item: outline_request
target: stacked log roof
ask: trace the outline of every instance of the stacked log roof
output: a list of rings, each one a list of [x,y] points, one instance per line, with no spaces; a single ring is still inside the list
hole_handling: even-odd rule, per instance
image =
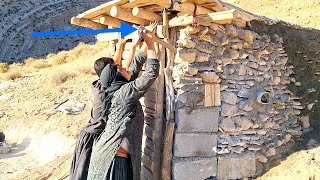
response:
[[[243,24],[257,18],[243,11],[237,10],[217,0],[130,0],[132,1],[124,0],[113,0],[82,13],[71,19],[71,24],[93,29],[98,29],[112,27],[120,27],[120,22],[123,21],[131,24],[140,25],[147,25],[152,21],[162,22],[162,12],[165,7],[168,11],[169,15],[169,27],[180,26],[184,26],[195,23],[203,25],[213,22],[219,24],[229,24],[233,21],[238,21]]]

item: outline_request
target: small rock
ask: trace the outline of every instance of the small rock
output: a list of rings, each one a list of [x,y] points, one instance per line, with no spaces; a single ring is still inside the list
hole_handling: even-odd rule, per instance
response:
[[[297,86],[301,86],[302,85],[301,82],[295,82],[296,87]]]
[[[309,91],[307,92],[311,93],[316,92],[316,89],[314,88],[312,88],[307,90]]]
[[[224,118],[221,123],[220,126],[223,130],[223,131],[227,132],[231,132],[235,131],[235,127],[236,129],[234,122],[230,119],[232,118]]]
[[[244,40],[250,44],[253,44],[253,40],[258,36],[257,34],[249,30],[245,30],[239,29],[237,32],[239,38]]]
[[[285,141],[286,143],[290,141],[292,136],[291,134],[286,134],[285,137]]]
[[[236,117],[234,117],[234,121],[239,125],[240,125],[240,127],[244,130],[248,130],[252,125],[253,127],[253,122],[247,118],[246,117],[238,116]]]
[[[235,105],[231,105],[224,103],[223,103],[221,112],[221,116],[225,116],[230,117],[234,115],[238,112],[238,107]]]
[[[309,128],[310,127],[309,116],[304,116],[300,118],[300,122],[301,121],[303,125],[302,124],[303,128]]]
[[[279,85],[280,81],[281,83],[281,78],[279,77],[275,77],[273,83],[275,85]]]
[[[210,55],[206,53],[197,53],[196,59],[195,62],[208,62],[209,60]]]
[[[0,154],[6,154],[10,152],[11,152],[11,148],[8,144],[4,142],[0,142]]]
[[[59,105],[59,106],[55,108],[55,110],[60,111],[66,114],[76,114],[84,110],[85,108],[85,104],[83,104],[76,100],[69,99],[67,100],[63,103]]]
[[[241,88],[238,93],[237,95],[240,97],[247,98],[251,97],[250,96],[250,89],[245,88]]]
[[[179,50],[179,47],[176,55],[175,62],[179,63],[184,62],[193,63],[195,61],[196,57],[196,50],[194,49],[180,48]]]
[[[268,161],[267,157],[266,157],[263,155],[259,153],[256,154],[256,158],[259,162],[266,163]]]
[[[244,148],[242,147],[232,147],[230,148],[231,152],[235,153],[240,154],[244,151]]]
[[[261,130],[257,131],[257,134],[262,135],[266,135],[267,133],[267,131],[265,130]]]
[[[217,76],[215,72],[203,72],[205,73],[201,74],[202,80],[203,82],[212,83],[220,83],[221,80],[218,75]]]
[[[268,149],[267,150],[265,153],[265,154],[267,157],[274,156],[276,153],[276,149],[272,147]]]
[[[248,147],[248,150],[253,151],[257,151],[261,150],[261,146],[257,145],[252,145]]]
[[[256,84],[252,81],[246,81],[246,84],[252,87],[253,86]]]
[[[238,98],[236,94],[232,92],[224,91],[226,92],[222,92],[221,99],[222,102],[225,102],[229,104],[235,105],[237,102]]]
[[[310,110],[312,109],[315,103],[311,103],[307,105],[307,109]]]
[[[226,25],[225,27],[226,33],[228,36],[233,37],[237,37],[238,33],[237,35],[237,28],[235,26],[231,25]]]
[[[224,57],[222,57],[221,60],[221,64],[222,66],[226,66],[230,64],[233,60],[232,58]]]
[[[242,76],[247,74],[247,72],[245,66],[241,66],[239,67],[239,71],[238,75]]]
[[[226,148],[222,148],[224,149],[218,150],[218,153],[216,154],[229,154],[230,152],[230,150]]]
[[[187,71],[189,75],[193,76],[197,74],[198,73],[198,69],[190,66],[188,66]]]
[[[283,145],[285,143],[283,141],[279,140],[277,140],[276,143],[276,147],[279,147]]]

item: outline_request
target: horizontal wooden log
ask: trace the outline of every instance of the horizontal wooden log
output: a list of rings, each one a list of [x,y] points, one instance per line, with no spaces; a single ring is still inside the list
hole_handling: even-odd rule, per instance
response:
[[[185,1],[193,3],[198,5],[202,5],[207,8],[218,12],[220,11],[224,11],[228,9],[224,7],[223,7],[221,3],[217,0],[184,0],[181,2],[185,2]]]
[[[101,24],[97,22],[92,21],[87,19],[78,18],[76,17],[72,17],[71,20],[71,24],[84,27],[87,28],[95,29],[99,29],[108,28],[108,25]]]
[[[111,17],[105,14],[101,15],[100,14],[99,23],[110,26],[117,28],[121,27],[120,26],[120,22],[122,22],[118,19],[113,17]]]
[[[146,19],[153,22],[153,21],[160,22],[162,21],[162,17],[161,16],[157,14],[146,10],[142,8],[136,7],[132,9],[132,14],[137,17],[139,17],[145,19]]]
[[[150,21],[137,17],[133,16],[131,12],[122,8],[115,6],[113,6],[110,11],[110,15],[113,17],[115,17],[124,21],[125,21],[136,24],[142,25],[146,25],[150,23]]]
[[[195,13],[197,15],[202,14],[206,14],[214,12],[214,11],[208,9],[194,4],[190,2],[185,2],[181,4],[181,3],[176,2],[175,4],[174,2],[173,8],[174,10],[179,11],[183,14],[193,15]]]
[[[135,7],[141,7],[145,6],[152,5],[156,4],[164,8],[169,8],[171,5],[171,0],[134,0],[130,1],[130,3],[125,4],[120,7],[127,9],[131,9]]]
[[[128,0],[114,0],[100,5],[94,8],[84,12],[84,13],[78,15],[77,17],[79,18],[83,18],[90,19],[106,13],[110,15],[109,13],[112,6],[119,6],[129,2]]]
[[[169,25],[170,27],[181,26],[186,26],[195,23],[203,23],[214,22],[218,24],[226,24],[231,23],[232,20],[236,18],[239,18],[239,15],[236,10],[232,10],[228,11],[218,12],[211,13],[204,15],[197,15],[196,17],[190,16],[184,16],[176,17],[172,19],[169,21]]]
[[[163,9],[164,8],[156,4],[154,4],[152,5],[144,6],[143,8],[151,12],[161,12]]]

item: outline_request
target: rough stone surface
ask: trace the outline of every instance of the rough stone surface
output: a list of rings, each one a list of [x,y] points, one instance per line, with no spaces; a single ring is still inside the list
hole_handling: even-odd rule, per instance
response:
[[[221,120],[220,126],[223,130],[223,131],[227,132],[231,132],[235,130],[236,127],[234,123],[231,118],[225,118]]]
[[[205,72],[201,74],[203,82],[212,83],[219,83],[221,80],[218,75],[217,76],[215,72]]]
[[[217,108],[203,108],[199,109],[193,110],[191,114],[188,114],[188,111],[184,109],[179,109],[175,119],[176,119],[177,127],[177,132],[217,132],[218,130],[218,124],[219,112]]]
[[[226,116],[230,117],[235,114],[237,113],[238,109],[239,108],[235,105],[230,105],[225,103],[222,105],[222,109],[221,114],[222,116]]]
[[[193,63],[195,61],[196,57],[196,50],[194,49],[189,49],[183,48],[185,49],[178,49],[176,56],[175,62],[180,63],[180,62],[184,62]]]
[[[223,93],[222,91],[221,101],[225,102],[229,104],[235,105],[237,102],[238,98],[236,94],[232,92],[224,91]]]
[[[218,157],[218,180],[239,179],[252,177],[255,175],[256,169],[255,160],[255,156],[252,154],[244,154],[240,155],[227,155]]]
[[[174,161],[173,164],[173,180],[201,180],[206,179],[210,177],[215,177],[217,174],[217,158],[207,158],[203,159],[194,160],[186,161]]]
[[[202,157],[215,156],[214,148],[218,147],[217,146],[217,136],[216,134],[212,134],[190,133],[178,133],[175,135],[174,152],[174,156],[179,157],[195,157],[193,156]]]

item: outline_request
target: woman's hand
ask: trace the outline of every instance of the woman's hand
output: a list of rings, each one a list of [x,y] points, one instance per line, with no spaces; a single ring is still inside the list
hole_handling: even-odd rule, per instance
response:
[[[143,38],[148,47],[152,46],[154,45],[155,37],[155,31],[158,24],[159,23],[155,22],[153,23],[147,28],[143,30],[142,35]]]
[[[123,48],[127,42],[129,40],[127,39],[120,38],[118,39],[117,48]]]

